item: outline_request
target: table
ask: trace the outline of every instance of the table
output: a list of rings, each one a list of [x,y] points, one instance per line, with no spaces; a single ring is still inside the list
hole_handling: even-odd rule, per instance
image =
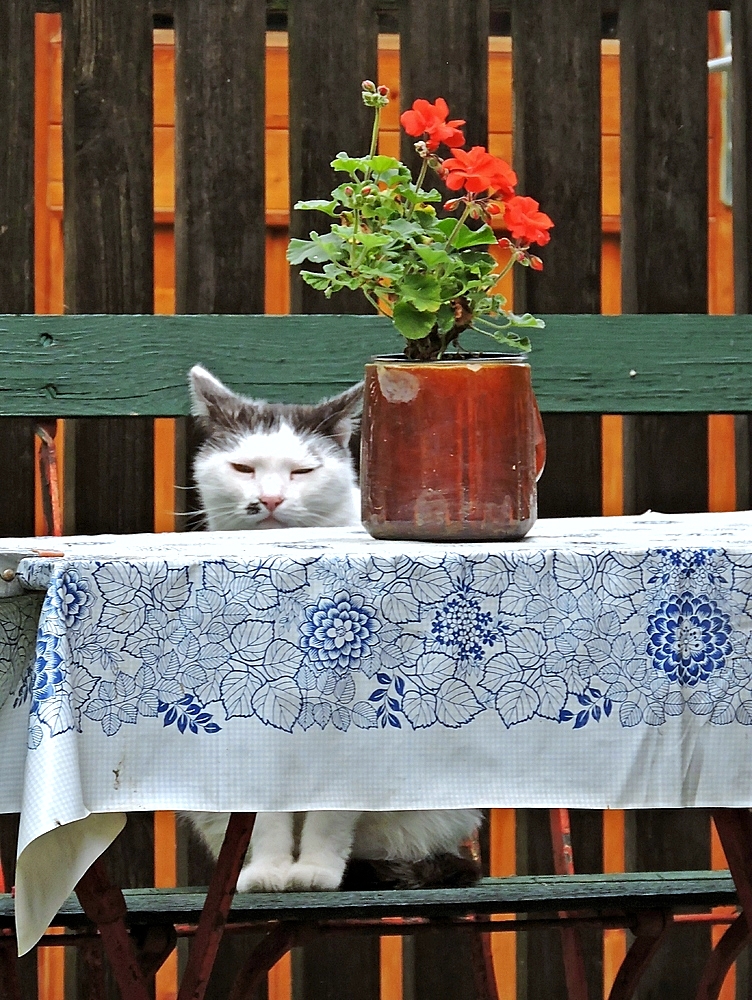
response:
[[[30,950],[75,884],[123,827],[125,811],[160,809],[239,811],[496,807],[648,808],[706,806],[734,811],[752,805],[752,512],[744,513],[542,520],[519,542],[444,544],[375,541],[360,529],[288,529],[280,531],[4,540],[6,600],[0,602],[0,737],[0,810],[21,813],[16,899],[19,952]]]

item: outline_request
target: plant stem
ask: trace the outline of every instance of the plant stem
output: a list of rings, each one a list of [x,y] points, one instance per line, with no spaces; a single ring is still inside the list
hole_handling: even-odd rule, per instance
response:
[[[511,253],[508,261],[497,275],[497,281],[503,279],[509,272],[513,267],[516,262],[516,257],[514,253]]]
[[[355,266],[355,248],[356,244],[355,235],[359,229],[359,210],[355,207],[353,214],[353,234],[352,241],[350,245],[350,269],[352,273]]]
[[[428,158],[424,156],[416,184],[416,194],[420,191],[421,187],[426,175],[428,164]],[[406,214],[406,219],[410,219],[415,207],[415,204],[411,204]]]
[[[374,110],[374,121],[372,131],[371,141],[369,153],[369,158],[371,158],[375,155],[377,147],[378,139],[381,108],[377,107]],[[370,174],[370,167],[368,167],[364,176],[364,182],[368,181]]]
[[[448,249],[457,235],[468,216],[471,210],[471,204],[467,202],[461,216],[457,222],[452,232],[447,241],[446,246]]]

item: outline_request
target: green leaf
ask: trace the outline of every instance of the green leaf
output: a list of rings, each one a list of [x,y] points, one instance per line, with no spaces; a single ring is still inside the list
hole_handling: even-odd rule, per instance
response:
[[[433,313],[421,311],[409,302],[401,301],[394,306],[393,315],[393,322],[401,334],[408,340],[421,339],[428,335],[434,324],[435,318]]]
[[[493,244],[497,242],[497,238],[490,226],[486,225],[477,230],[472,230],[463,224],[452,241],[451,247],[460,250],[473,246]],[[448,240],[456,225],[456,220],[452,218],[444,218],[436,225],[445,235]]]
[[[540,329],[545,328],[545,322],[541,319],[536,317],[529,313],[520,315],[510,312],[506,315],[513,325],[517,327],[537,328]]]
[[[417,245],[416,250],[417,254],[429,269],[435,269],[438,265],[447,263],[448,254],[444,248],[438,249],[430,245]]]
[[[329,255],[320,247],[312,241],[308,241],[299,239],[290,239],[286,253],[286,258],[290,264],[296,265],[308,260],[315,263],[322,263],[330,259]]]
[[[340,205],[338,201],[334,200],[318,199],[299,201],[294,204],[293,208],[303,210],[314,210],[323,212],[333,217],[339,214]]]
[[[373,173],[379,175],[389,171],[399,171],[403,166],[397,159],[384,155],[377,155],[370,158],[369,162]]]
[[[366,168],[366,158],[357,158],[351,157],[345,152],[339,152],[330,165],[335,171],[340,171],[348,173],[353,179],[356,175],[356,172],[364,173]]]
[[[437,313],[436,318],[439,328],[442,333],[448,333],[454,325],[455,321],[454,310],[449,303],[442,304]]]
[[[401,237],[406,238],[411,236],[422,237],[424,232],[423,228],[418,224],[403,218],[397,218],[384,225],[384,231],[389,232],[393,232]]]
[[[391,237],[387,235],[378,233],[370,233],[360,232],[356,234],[356,242],[362,245],[365,249],[369,250],[387,245],[392,242]]]
[[[299,276],[312,287],[318,290],[325,291],[329,290],[332,283],[330,278],[317,272],[301,271]]]
[[[503,331],[491,332],[483,330],[482,332],[493,339],[497,342],[503,345],[519,349],[524,352],[529,352],[532,346],[529,339],[512,333]]]
[[[406,277],[395,290],[400,299],[411,303],[420,311],[425,311],[435,313],[441,305],[441,295],[439,282],[433,276],[426,274],[414,274]]]

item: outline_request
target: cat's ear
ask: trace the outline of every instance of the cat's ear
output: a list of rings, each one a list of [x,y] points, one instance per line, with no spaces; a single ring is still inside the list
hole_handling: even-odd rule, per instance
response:
[[[339,395],[324,401],[314,408],[317,419],[316,431],[332,438],[343,448],[347,448],[352,435],[359,425],[363,404],[363,381],[359,383]]]
[[[217,414],[232,401],[237,402],[237,396],[213,375],[200,365],[196,365],[189,371],[189,384],[192,404],[191,409],[193,415],[210,420],[216,418]]]

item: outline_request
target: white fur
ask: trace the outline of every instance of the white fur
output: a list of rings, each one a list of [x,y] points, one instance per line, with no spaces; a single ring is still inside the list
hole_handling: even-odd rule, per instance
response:
[[[352,428],[351,419],[346,415],[338,426],[337,444],[317,434],[302,435],[283,420],[278,429],[268,433],[240,431],[226,447],[202,450],[195,464],[195,476],[210,528],[216,530],[287,527],[355,525],[360,522],[360,499],[351,463],[344,453]],[[293,813],[264,813],[257,815],[250,846],[237,883],[240,891],[338,889],[349,858],[416,861],[438,854],[458,854],[461,843],[471,837],[482,819],[480,810],[436,810],[432,811],[369,812],[324,811],[304,813],[296,831]],[[212,407],[238,400],[232,392],[203,368],[196,366],[191,373],[194,414],[209,418]],[[183,814],[198,830],[214,855],[219,853],[229,818],[228,814],[198,813]],[[274,498],[273,511],[266,508],[263,498]],[[252,473],[235,470],[234,464],[253,468]]]
[[[320,440],[306,441],[284,422],[278,430],[269,434],[246,433],[226,451],[211,450],[200,454],[195,464],[195,475],[210,530],[353,525],[360,523],[360,494],[354,483],[352,468],[344,462],[336,450]],[[261,497],[282,497],[282,502],[272,512],[265,508]],[[255,469],[253,474],[237,471],[233,465],[242,465]],[[255,511],[251,505],[259,503],[261,510]],[[296,472],[303,469],[313,469],[309,472]]]
[[[363,812],[322,811],[305,813],[299,838],[294,837],[294,813],[262,813],[257,815],[249,850],[237,884],[238,891],[332,890],[338,888],[349,858],[418,861],[436,854],[457,854],[461,843],[469,839],[481,824],[481,810],[426,810],[390,812]],[[186,813],[215,855],[219,853],[229,816],[215,813]]]

